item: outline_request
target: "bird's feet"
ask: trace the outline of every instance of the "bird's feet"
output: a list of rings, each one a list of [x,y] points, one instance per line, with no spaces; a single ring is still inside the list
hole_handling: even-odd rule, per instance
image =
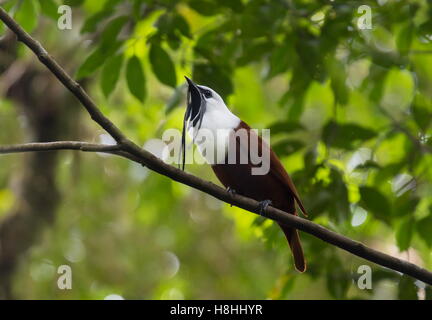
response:
[[[265,211],[269,205],[272,205],[272,201],[270,200],[263,200],[265,201],[260,201],[259,204],[259,213],[261,216],[265,216]]]
[[[236,191],[230,187],[229,187],[225,190],[231,195],[232,199],[236,194]],[[234,205],[230,204],[231,207]]]

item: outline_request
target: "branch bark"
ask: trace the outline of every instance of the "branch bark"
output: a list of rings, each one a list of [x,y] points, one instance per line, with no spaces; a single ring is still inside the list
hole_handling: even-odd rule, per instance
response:
[[[69,76],[41,45],[20,27],[4,10],[0,7],[0,19],[17,35],[18,39],[33,51],[39,59],[80,102],[86,108],[92,119],[104,129],[117,141],[119,150],[123,152],[123,156],[128,155],[134,158],[134,161],[141,163],[150,169],[171,179],[206,193],[224,202],[237,206],[253,213],[259,214],[258,201],[239,195],[233,195],[222,188],[210,182],[201,179],[165,163],[147,151],[142,149],[126,137],[110,120],[106,118],[79,84]],[[265,217],[308,233],[324,241],[369,261],[405,274],[432,285],[432,272],[413,264],[368,247],[361,243],[327,229],[315,223],[272,207],[268,207],[265,211]]]
[[[94,152],[113,153],[117,152],[121,148],[117,145],[113,145],[95,144],[85,142],[75,141],[56,141],[54,142],[28,143],[22,144],[8,145],[0,146],[0,154],[21,153],[28,152],[43,151],[66,150],[77,150],[87,152]]]
[[[121,145],[115,144],[117,145],[96,144],[92,143],[77,141],[54,141],[52,142],[40,142],[19,144],[7,145],[0,146],[0,154],[11,154],[33,152],[53,151],[60,150],[71,150],[87,152],[94,152],[111,154],[123,157],[136,162],[141,163],[141,160],[137,157],[127,152],[122,150]]]

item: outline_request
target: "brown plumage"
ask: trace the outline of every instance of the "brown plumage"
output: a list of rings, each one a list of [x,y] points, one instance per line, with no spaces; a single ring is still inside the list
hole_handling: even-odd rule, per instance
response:
[[[274,207],[292,214],[297,215],[296,210],[296,204],[299,206],[304,215],[308,215],[300,199],[297,191],[292,181],[277,156],[269,146],[260,137],[255,134],[245,122],[241,121],[235,130],[244,129],[247,131],[249,139],[253,134],[258,140],[258,146],[269,149],[270,157],[270,169],[268,173],[264,175],[251,175],[251,169],[253,165],[249,160],[247,164],[233,164],[229,164],[227,160],[225,164],[216,164],[212,165],[213,170],[218,178],[225,187],[233,189],[238,194],[252,198],[258,201],[271,200]],[[279,224],[287,239],[293,255],[296,269],[303,273],[306,269],[306,264],[302,248],[299,237],[298,231],[283,224]],[[237,138],[235,139],[230,139],[230,144],[235,143],[236,147],[237,159],[239,159],[241,150],[245,147],[240,144],[241,139]]]

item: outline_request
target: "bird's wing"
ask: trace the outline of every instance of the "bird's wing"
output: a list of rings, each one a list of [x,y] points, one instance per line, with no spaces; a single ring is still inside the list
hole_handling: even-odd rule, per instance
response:
[[[270,153],[270,170],[269,174],[275,177],[279,181],[286,187],[288,192],[293,195],[304,216],[308,216],[307,212],[301,200],[297,190],[292,180],[288,174],[277,156],[273,150],[269,146],[255,131],[250,129],[250,127],[244,122],[242,120],[239,126],[240,127],[248,130],[250,135],[250,142],[258,136],[258,141],[261,141],[262,149],[261,155]],[[265,157],[263,157],[263,161],[266,161]]]
[[[304,216],[308,216],[307,212],[301,200],[297,190],[291,178],[288,174],[277,156],[274,151],[270,147],[270,174],[279,180],[283,185],[287,187],[289,191],[294,197]],[[269,147],[263,140],[263,146],[264,144],[268,149]]]

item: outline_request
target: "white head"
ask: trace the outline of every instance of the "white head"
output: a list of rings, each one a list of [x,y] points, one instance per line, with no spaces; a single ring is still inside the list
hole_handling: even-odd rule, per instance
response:
[[[183,156],[185,151],[185,131],[187,130],[193,141],[197,144],[201,152],[204,147],[195,138],[204,135],[207,137],[205,141],[219,150],[224,150],[224,152],[218,152],[216,162],[220,162],[224,160],[227,147],[229,130],[233,130],[237,128],[241,120],[231,112],[227,107],[225,103],[219,94],[211,88],[193,83],[189,78],[185,77],[189,85],[187,99],[187,107],[184,120],[184,124],[182,142]],[[214,160],[206,159],[210,162],[214,162]]]
[[[235,129],[241,120],[230,111],[221,97],[216,91],[206,86],[201,85],[197,85],[188,78],[186,77],[189,86],[188,91],[188,105],[185,116],[185,119],[188,124],[188,128],[192,128],[196,130],[203,128],[214,130],[219,129]]]

